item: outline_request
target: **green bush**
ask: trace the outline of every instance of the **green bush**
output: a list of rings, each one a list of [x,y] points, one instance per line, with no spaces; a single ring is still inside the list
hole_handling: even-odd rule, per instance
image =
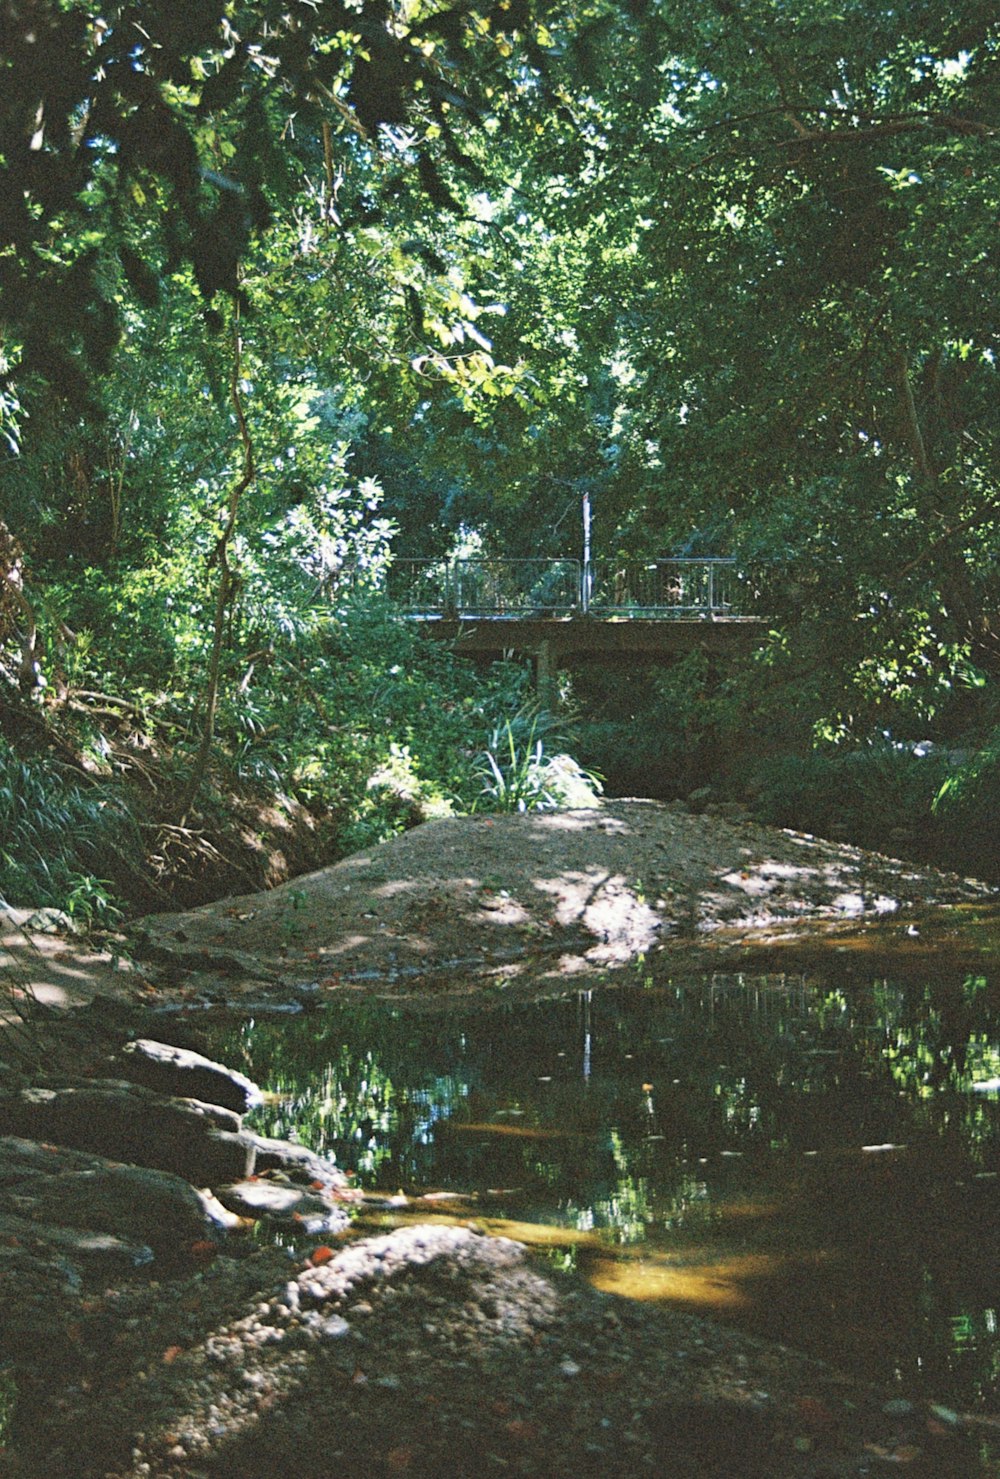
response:
[[[305,623],[282,629],[260,612],[255,628],[263,653],[249,682],[229,681],[220,709],[216,736],[241,779],[287,791],[314,810],[335,816],[339,824],[338,851],[350,851],[384,839],[426,814],[446,809],[449,798],[468,806],[474,794],[473,769],[482,734],[520,704],[528,678],[524,669],[500,664],[482,673],[394,612],[372,592],[334,606],[314,608]]]
[[[119,794],[104,785],[83,786],[46,760],[21,757],[0,737],[0,897],[9,904],[26,907],[58,907],[85,922],[113,923],[119,913],[114,884],[108,880],[129,866],[139,866],[141,843],[137,828]]]
[[[573,757],[563,751],[553,752],[552,724],[548,715],[522,710],[493,728],[485,748],[477,759],[474,776],[481,786],[473,807],[502,812],[520,812],[594,806],[602,788],[599,777],[593,772],[585,771]]]
[[[948,760],[944,751],[879,742],[843,751],[816,750],[806,754],[788,754],[769,757],[755,769],[751,781],[756,807],[764,820],[826,836],[845,837],[860,845],[884,851],[906,839],[927,846],[935,834],[932,805],[947,772]]]
[[[994,879],[1000,876],[1000,730],[995,730],[981,747],[953,768],[941,783],[933,802],[934,817],[939,828],[944,855],[953,866],[959,866],[959,859],[970,869],[974,869]]]

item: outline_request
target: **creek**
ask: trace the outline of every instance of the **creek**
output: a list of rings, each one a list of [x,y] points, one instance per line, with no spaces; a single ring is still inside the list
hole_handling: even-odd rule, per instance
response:
[[[710,1316],[825,1357],[846,1370],[961,1409],[993,1408],[1000,1357],[1000,996],[995,979],[943,966],[916,979],[832,968],[805,974],[673,976],[662,957],[590,990],[531,1004],[507,1004],[500,989],[475,1003],[434,1012],[377,1001],[338,1003],[296,1017],[257,1014],[216,1026],[213,1051],[271,1091],[254,1127],[334,1154],[368,1194],[359,1221],[365,1231],[413,1220],[455,1219],[532,1243],[600,1288]]]

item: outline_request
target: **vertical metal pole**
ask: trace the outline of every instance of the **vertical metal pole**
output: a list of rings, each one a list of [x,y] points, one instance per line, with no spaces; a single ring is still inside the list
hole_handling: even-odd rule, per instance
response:
[[[714,589],[714,573],[715,569],[714,562],[709,562],[709,609],[714,613],[715,604]]]
[[[592,580],[591,559],[591,508],[589,492],[584,492],[582,499],[583,543],[583,557],[581,591],[581,609],[583,614],[587,614],[589,610]]]

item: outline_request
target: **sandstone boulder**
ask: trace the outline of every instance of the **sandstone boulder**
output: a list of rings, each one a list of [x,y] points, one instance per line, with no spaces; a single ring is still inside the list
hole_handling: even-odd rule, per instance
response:
[[[223,1107],[242,1115],[263,1102],[263,1095],[259,1087],[243,1074],[193,1051],[147,1038],[139,1038],[126,1043],[115,1059],[115,1069],[121,1077],[163,1094],[194,1099]]]

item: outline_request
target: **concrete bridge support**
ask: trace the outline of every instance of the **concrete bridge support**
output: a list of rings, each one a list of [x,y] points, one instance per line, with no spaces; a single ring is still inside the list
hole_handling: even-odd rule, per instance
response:
[[[558,679],[558,663],[556,645],[550,638],[543,638],[539,643],[535,656],[535,686],[537,702],[541,710],[553,713],[557,709],[559,696]]]
[[[457,618],[429,621],[428,630],[441,639],[454,644],[456,652],[475,658],[501,658],[517,651],[533,658],[538,706],[551,712],[558,706],[558,668],[582,659],[612,667],[627,667],[635,663],[668,662],[695,650],[715,655],[736,655],[767,639],[768,623],[752,619],[605,619],[579,616],[566,618]]]

